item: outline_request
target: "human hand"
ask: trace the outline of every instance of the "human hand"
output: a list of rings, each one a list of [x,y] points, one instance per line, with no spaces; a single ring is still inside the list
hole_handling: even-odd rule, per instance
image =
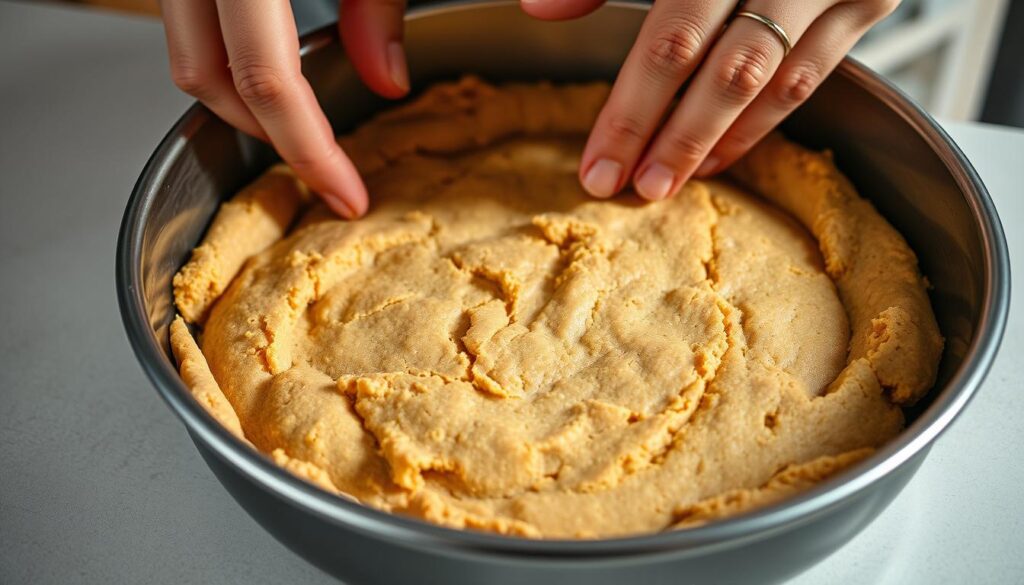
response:
[[[362,215],[368,207],[367,191],[353,164],[337,144],[329,124],[301,70],[297,32],[288,0],[269,0],[262,2],[239,2],[227,0],[162,0],[161,6],[170,55],[172,78],[178,87],[198,99],[228,123],[253,136],[270,141],[281,156],[308,186],[317,192],[334,211],[350,219]],[[363,78],[372,89],[387,97],[400,97],[409,91],[409,80],[401,45],[404,2],[397,0],[345,0],[342,32],[346,47]]]
[[[657,0],[646,18],[584,149],[579,178],[588,192],[597,197],[611,197],[632,179],[636,191],[647,200],[660,200],[676,192],[691,175],[706,176],[718,172],[736,160],[811,95],[814,90],[869,28],[898,6],[898,0],[748,0],[740,9],[754,14],[753,18],[739,15],[729,22],[738,2],[715,0]],[[574,18],[600,7],[602,0],[521,0],[524,11],[534,16],[549,19]],[[689,82],[676,107],[668,111],[680,87]],[[755,16],[763,16],[781,27],[781,34]],[[787,56],[786,37],[793,47]]]

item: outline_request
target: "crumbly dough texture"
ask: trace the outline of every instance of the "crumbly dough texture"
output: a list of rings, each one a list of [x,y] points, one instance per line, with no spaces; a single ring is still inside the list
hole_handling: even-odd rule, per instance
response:
[[[366,179],[374,208],[356,223],[335,219],[318,203],[302,211],[305,189],[287,170],[277,166],[220,211],[205,241],[175,280],[175,299],[185,321],[203,324],[201,352],[181,318],[172,325],[172,342],[186,382],[215,418],[283,466],[322,487],[374,507],[450,526],[545,538],[608,537],[690,526],[778,501],[859,461],[903,428],[901,405],[917,400],[933,383],[942,343],[913,253],[899,235],[841,176],[829,158],[772,135],[737,166],[736,178],[766,198],[762,200],[727,180],[689,181],[671,200],[644,204],[631,195],[604,202],[587,198],[575,178],[582,142],[607,94],[607,84],[556,86],[540,84],[494,87],[471,78],[433,87],[417,100],[383,114],[340,140]],[[253,194],[282,192],[284,201]]]

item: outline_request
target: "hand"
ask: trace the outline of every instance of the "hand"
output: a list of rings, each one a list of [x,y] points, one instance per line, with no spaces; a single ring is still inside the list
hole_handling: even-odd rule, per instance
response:
[[[162,0],[161,5],[170,56],[172,78],[177,86],[198,99],[227,122],[252,136],[272,142],[280,155],[306,184],[316,191],[335,212],[350,219],[362,215],[368,207],[367,191],[354,166],[337,144],[329,124],[301,70],[297,33],[288,0],[267,0],[259,2],[241,2],[230,0]],[[404,4],[401,0],[345,0],[343,32],[345,45],[363,78],[372,89],[387,97],[400,97],[409,91],[408,73],[401,45]]]
[[[660,200],[676,192],[691,175],[708,176],[729,166],[807,98],[868,28],[894,10],[899,0],[748,0],[741,9],[769,18],[783,28],[794,48],[787,56],[781,39],[766,24],[742,16],[729,21],[737,2],[716,0],[657,0],[646,18],[584,149],[579,178],[588,192],[597,197],[611,197],[632,179],[636,191],[647,200]],[[523,10],[536,17],[553,19],[576,17],[596,9],[601,0],[522,0]],[[677,105],[668,111],[683,82],[690,82]]]

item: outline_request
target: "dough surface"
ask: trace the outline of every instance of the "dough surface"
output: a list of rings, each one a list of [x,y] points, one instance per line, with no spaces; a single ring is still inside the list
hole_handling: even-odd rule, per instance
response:
[[[185,320],[203,326],[198,347],[181,318],[172,326],[172,342],[186,383],[217,419],[284,467],[322,487],[374,507],[447,525],[530,537],[589,538],[627,535],[690,526],[774,502],[852,466],[903,429],[902,410],[932,386],[942,344],[914,256],[899,234],[837,172],[828,157],[772,136],[736,167],[735,180],[689,181],[671,200],[644,204],[631,194],[603,202],[586,197],[575,177],[583,140],[608,92],[606,84],[490,86],[472,78],[433,87],[415,101],[382,114],[341,141],[367,181],[373,207],[365,218],[352,223],[332,217],[321,204],[306,204],[306,189],[282,166],[275,167],[220,212],[206,239],[175,281],[176,301]],[[277,204],[259,189],[285,194]]]

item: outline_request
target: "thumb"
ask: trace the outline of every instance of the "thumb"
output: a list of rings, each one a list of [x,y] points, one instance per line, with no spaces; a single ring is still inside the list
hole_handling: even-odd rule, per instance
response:
[[[404,96],[409,90],[409,78],[404,49],[402,43],[404,26],[403,19],[405,8],[405,0],[342,0],[340,10],[340,32],[343,44],[350,59],[361,78],[373,91],[385,97],[396,98]]]

